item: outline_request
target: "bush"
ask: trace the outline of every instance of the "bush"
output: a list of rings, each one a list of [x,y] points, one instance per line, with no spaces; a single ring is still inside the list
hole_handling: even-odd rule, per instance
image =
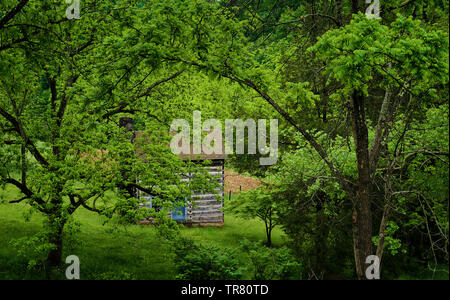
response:
[[[274,248],[269,248],[259,243],[253,243],[247,240],[243,240],[241,243],[241,247],[249,256],[253,269],[253,280],[300,280],[302,276],[302,268],[300,263],[294,257],[290,249],[286,247],[276,249]]]
[[[240,264],[238,260],[235,256],[235,252],[231,250],[223,248],[219,248],[212,246],[205,246],[195,243],[191,239],[185,238],[178,238],[176,245],[175,253],[176,255],[175,262],[178,275],[176,278],[182,280],[237,280],[241,279],[243,270],[239,266]]]
[[[111,281],[124,280],[128,280],[128,281],[132,280],[136,280],[135,276],[132,274],[125,272],[108,272],[98,275],[97,280]]]

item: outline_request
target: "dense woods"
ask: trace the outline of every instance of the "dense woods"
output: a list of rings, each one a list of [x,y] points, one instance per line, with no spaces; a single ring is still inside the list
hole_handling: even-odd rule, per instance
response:
[[[29,214],[36,213],[44,218],[42,230],[15,243],[21,249],[32,246],[38,250],[40,259],[33,262],[44,267],[47,276],[65,261],[65,244],[80,239],[76,215],[81,209],[102,215],[111,226],[131,226],[144,217],[154,217],[157,235],[166,240],[174,254],[178,279],[240,279],[242,272],[233,250],[201,245],[180,234],[178,226],[167,218],[167,211],[184,204],[194,191],[214,192],[216,185],[201,165],[181,160],[169,148],[171,122],[176,119],[192,120],[193,111],[201,111],[203,119],[279,120],[279,158],[274,166],[260,166],[260,154],[228,155],[225,167],[258,179],[262,185],[251,191],[225,196],[225,213],[246,220],[261,219],[265,239],[261,241],[243,241],[241,249],[248,259],[253,279],[366,279],[367,257],[376,255],[381,263],[381,279],[414,278],[421,269],[448,275],[449,139],[449,45],[448,0],[381,0],[381,18],[367,18],[365,0],[241,0],[219,1],[195,0],[80,0],[80,19],[69,19],[65,16],[68,5],[62,0],[0,0],[0,191],[0,210],[19,205]],[[168,210],[140,209],[136,190],[157,196],[154,201]],[[137,140],[119,124],[122,117],[132,117],[135,129],[145,133],[146,140]],[[286,236],[283,244],[273,245],[271,237],[275,227]],[[188,183],[181,174],[192,177]],[[215,263],[207,265],[205,256]]]

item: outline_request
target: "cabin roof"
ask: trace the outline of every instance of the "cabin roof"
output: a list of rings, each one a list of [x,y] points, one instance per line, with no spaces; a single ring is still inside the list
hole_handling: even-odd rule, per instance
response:
[[[201,154],[192,154],[194,153],[193,148],[194,144],[190,144],[190,154],[184,154],[182,153],[178,155],[180,158],[186,161],[189,160],[193,161],[218,160],[224,160],[228,157],[227,156],[225,152],[225,146],[223,143],[222,148],[222,154],[209,154],[205,153],[202,148]],[[143,137],[145,133],[142,131],[136,131],[135,134],[136,138],[143,138]],[[175,135],[177,133],[173,132],[170,132],[171,135]]]

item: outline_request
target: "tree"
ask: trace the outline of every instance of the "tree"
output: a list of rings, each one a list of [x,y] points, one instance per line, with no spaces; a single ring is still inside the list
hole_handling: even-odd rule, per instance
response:
[[[276,66],[269,54],[261,54],[267,49],[251,39],[247,33],[251,30],[252,23],[234,19],[233,9],[227,10],[231,15],[223,14],[224,10],[213,4],[194,1],[183,7],[184,14],[179,14],[179,4],[172,2],[155,6],[147,13],[147,18],[156,18],[156,14],[168,10],[172,12],[168,22],[173,29],[180,31],[180,36],[188,36],[194,31],[196,38],[182,48],[175,42],[171,52],[161,54],[162,60],[196,69],[228,79],[250,89],[274,109],[314,150],[329,170],[329,176],[336,180],[353,206],[353,230],[355,265],[358,278],[365,279],[365,259],[372,254],[372,190],[384,143],[389,136],[389,126],[406,112],[411,114],[411,104],[433,96],[435,89],[445,87],[448,71],[447,34],[430,26],[424,26],[418,21],[399,16],[391,23],[392,14],[385,15],[388,23],[384,25],[381,20],[369,20],[362,15],[355,16],[349,24],[345,25],[352,16],[364,8],[362,1],[342,1],[334,8],[342,10],[343,19],[336,22],[326,14],[305,14],[305,6],[295,12],[299,15],[297,19],[280,23],[285,24],[304,23],[311,18],[320,18],[321,29],[310,42],[318,42],[306,53],[312,57],[316,57],[320,63],[315,73],[320,74],[325,70],[323,77],[316,85],[303,82],[288,84],[276,77]],[[342,124],[350,121],[350,135],[344,130],[343,135],[353,139],[356,155],[357,176],[353,178],[345,175],[327,149],[327,145],[319,142],[313,131],[300,117],[300,103],[318,103],[314,91],[320,91],[320,95],[330,104]],[[134,33],[122,53],[132,51],[145,41],[141,34]],[[376,99],[379,105],[369,105],[372,112],[368,115],[369,99]],[[329,130],[327,139],[332,141],[338,133]],[[369,129],[373,126],[375,135],[370,141]],[[326,87],[326,82],[333,82],[330,89]],[[291,103],[291,99],[297,99],[297,105]],[[402,9],[400,3],[393,10]],[[152,28],[143,23],[145,30]],[[177,25],[182,19],[184,27]],[[192,15],[202,16],[192,19]],[[320,2],[324,7],[326,2]],[[208,24],[215,24],[213,28]]]
[[[156,54],[140,59],[143,64],[139,69],[131,68],[123,62],[131,58],[128,54],[111,63],[107,53],[115,36],[126,36],[133,27],[130,23],[139,1],[85,1],[81,20],[70,21],[64,18],[65,7],[46,0],[26,5],[28,1],[22,1],[5,15],[0,14],[0,34],[13,42],[0,47],[0,184],[14,186],[20,195],[19,199],[9,199],[11,204],[26,203],[46,216],[46,240],[51,247],[46,260],[51,267],[62,263],[64,231],[67,223],[78,209],[82,208],[111,217],[119,216],[131,223],[146,215],[146,211],[138,211],[134,191],[139,190],[159,197],[168,209],[177,205],[177,199],[189,198],[192,190],[198,190],[207,186],[208,177],[204,171],[190,163],[185,164],[171,152],[168,146],[168,125],[160,120],[172,118],[159,111],[152,114],[157,105],[151,106],[152,93],[182,74],[184,70],[163,68]],[[117,125],[119,117],[133,115],[145,120],[146,139],[132,139],[131,134]],[[160,51],[170,52],[170,30],[166,35],[157,36],[152,43],[145,43],[150,47],[160,47]],[[193,174],[195,178],[188,184],[181,179],[183,174]],[[41,102],[40,115],[36,113],[35,102]],[[109,199],[108,192],[115,193],[115,199]]]
[[[272,246],[272,231],[278,224],[278,219],[277,206],[270,191],[266,188],[260,187],[254,190],[242,193],[232,198],[232,200],[226,205],[226,211],[232,213],[241,218],[249,220],[255,218],[264,221],[268,248]]]
[[[275,109],[312,147],[329,169],[331,175],[346,193],[354,208],[353,221],[354,248],[356,271],[359,279],[365,279],[365,259],[372,254],[372,223],[371,190],[374,178],[379,162],[382,146],[389,134],[389,127],[399,115],[401,104],[408,108],[408,103],[414,103],[432,96],[436,86],[442,87],[447,79],[448,69],[447,36],[443,31],[422,28],[420,22],[399,16],[390,26],[384,25],[378,20],[368,20],[360,14],[350,24],[324,34],[311,50],[325,65],[326,74],[335,80],[337,90],[329,94],[334,101],[342,101],[339,109],[344,109],[351,122],[351,130],[356,153],[357,178],[349,178],[342,173],[325,149],[295,115],[282,107],[283,100],[277,102],[270,94],[282,95],[283,86],[277,90],[273,83],[275,79],[260,63],[251,62],[252,54],[260,53],[243,41],[247,39],[234,30],[227,32],[233,42],[227,48],[228,52],[210,56],[215,58],[208,62],[204,57],[174,58],[174,60],[214,72],[251,89]],[[381,106],[377,107],[376,135],[370,145],[368,130],[367,102],[370,97],[380,97],[379,93],[385,94]],[[297,85],[297,90],[284,91],[284,96],[294,92],[303,97],[303,101],[307,103],[312,97],[306,85]],[[223,35],[213,40],[223,40]]]
[[[363,268],[365,259],[372,250],[372,231],[371,190],[380,159],[381,148],[388,137],[392,124],[396,119],[401,101],[407,105],[413,105],[419,101],[427,101],[427,97],[433,97],[433,88],[446,83],[448,71],[448,46],[444,32],[427,32],[420,27],[420,22],[400,17],[389,27],[380,25],[377,21],[354,20],[350,25],[336,31],[331,31],[324,35],[313,49],[328,63],[327,69],[342,86],[338,98],[343,99],[349,97],[348,110],[352,120],[352,126],[358,169],[358,179],[354,205],[355,211],[353,218],[354,226],[355,254],[356,264],[359,278],[364,277]],[[375,87],[384,89],[384,99],[380,109],[374,138],[370,146],[365,104],[368,100],[370,83],[375,78],[382,81]],[[406,93],[407,99],[403,98]]]

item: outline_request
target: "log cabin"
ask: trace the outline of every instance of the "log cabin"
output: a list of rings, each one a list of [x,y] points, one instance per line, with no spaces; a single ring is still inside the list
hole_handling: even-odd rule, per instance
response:
[[[204,193],[194,192],[192,196],[192,200],[188,201],[185,206],[176,208],[175,210],[170,212],[170,217],[177,222],[187,226],[200,227],[220,227],[224,225],[224,213],[222,209],[224,201],[224,171],[226,158],[225,149],[221,154],[206,154],[202,152],[200,155],[188,154],[180,154],[179,157],[183,160],[201,164],[207,160],[212,163],[204,166],[210,175],[218,179],[219,186],[216,190],[217,194],[209,193]],[[153,195],[148,195],[141,191],[136,191],[136,195],[137,199],[141,200],[140,207],[155,208],[152,203]],[[131,132],[133,127],[131,118],[122,118],[119,124]],[[142,220],[139,224],[144,225],[152,224],[151,220]],[[133,133],[133,138],[139,137],[142,133],[137,131]],[[183,177],[182,180],[189,180],[189,177]],[[191,144],[191,149],[190,153],[193,153]]]
[[[194,192],[191,202],[189,200],[184,207],[178,207],[170,213],[170,217],[174,220],[187,226],[202,227],[219,227],[224,225],[224,214],[222,210],[224,197],[224,173],[225,157],[220,155],[210,155],[202,154],[201,156],[190,160],[193,162],[200,163],[206,160],[211,161],[211,164],[204,166],[208,171],[209,174],[218,178],[219,186],[217,189],[218,194],[208,193],[202,193]],[[145,207],[152,208],[152,196],[139,191],[137,193],[137,198],[142,200],[141,205]],[[185,156],[180,157],[185,160],[191,159]],[[183,177],[183,180],[189,180],[189,177]],[[152,223],[143,221],[141,224]]]

